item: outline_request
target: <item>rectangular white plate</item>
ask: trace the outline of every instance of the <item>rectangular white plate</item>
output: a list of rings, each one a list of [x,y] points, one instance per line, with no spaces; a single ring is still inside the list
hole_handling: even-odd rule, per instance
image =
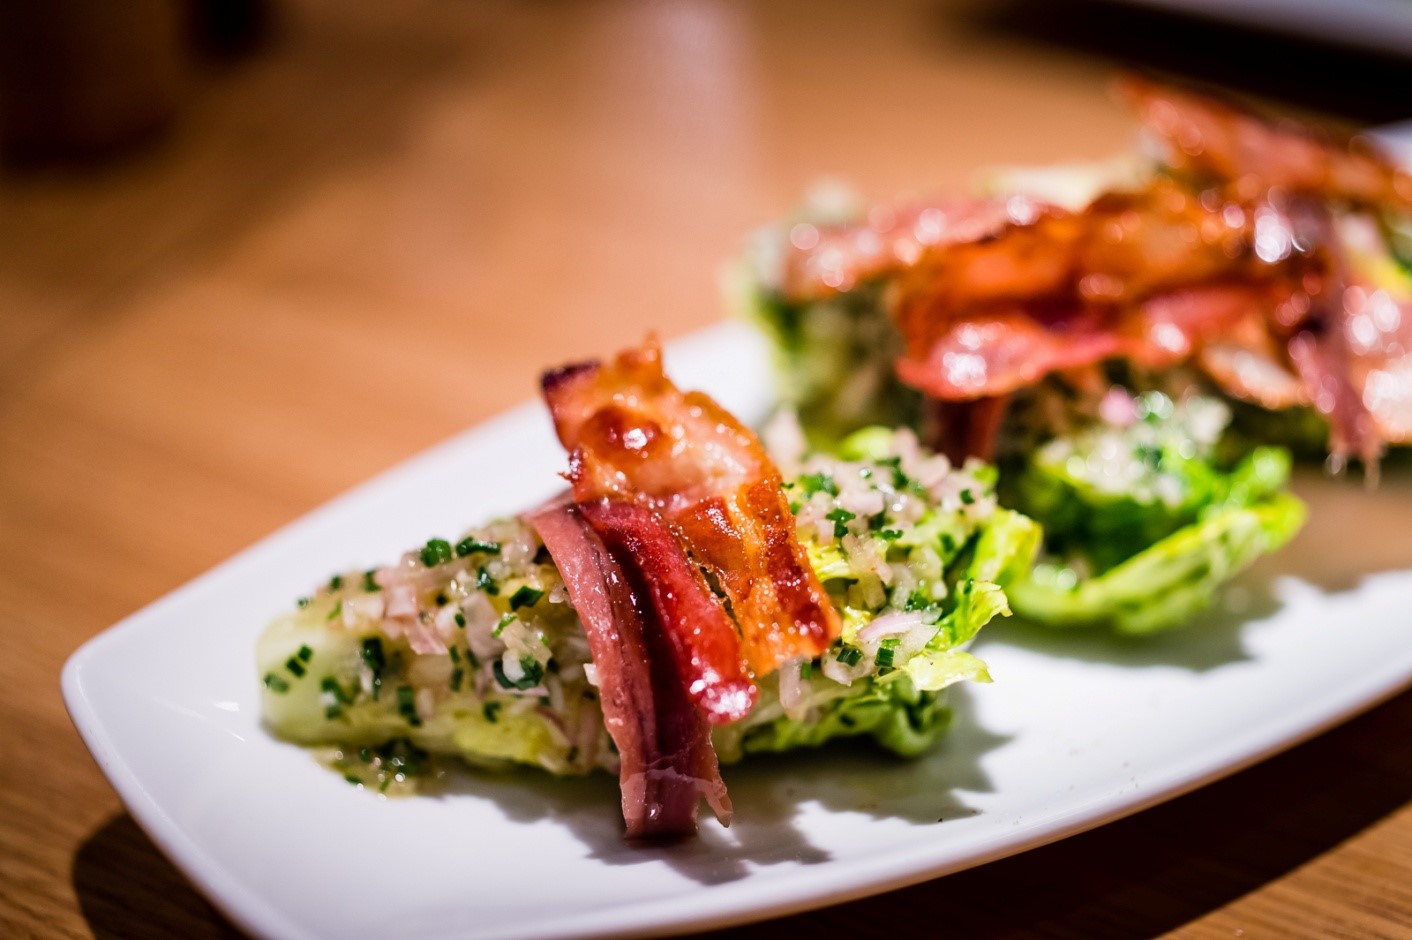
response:
[[[959,694],[956,728],[934,755],[912,764],[849,748],[763,760],[725,771],[737,812],[731,831],[707,821],[699,841],[666,848],[628,848],[622,843],[615,781],[606,776],[561,782],[536,773],[460,777],[447,794],[386,801],[358,791],[261,727],[252,647],[266,622],[334,570],[371,566],[417,543],[532,504],[557,489],[564,458],[538,405],[528,405],[468,432],[329,504],[92,640],[71,658],[63,674],[64,699],[83,738],[137,821],[211,899],[247,931],[269,937],[540,937],[700,929],[845,900],[965,868],[1063,837],[1167,799],[1267,756],[1385,698],[1412,681],[1407,612],[1412,602],[1412,481],[1394,476],[1374,495],[1348,481],[1300,480],[1312,522],[1291,547],[1248,574],[1230,594],[1245,610],[1214,614],[1183,632],[1140,643],[992,625],[978,648],[997,681]],[[761,343],[744,327],[724,324],[672,347],[667,364],[680,385],[707,390],[748,421],[760,418],[772,400]]]
[[[995,859],[1119,817],[1236,770],[1379,701],[1412,680],[1406,613],[1412,601],[1412,485],[1395,477],[1373,496],[1349,481],[1301,480],[1311,503],[1311,526],[1287,551],[1243,580],[1231,596],[1246,603],[1244,616],[1215,615],[1178,634],[1139,644],[1086,635],[1052,635],[1000,622],[978,648],[997,681],[959,695],[956,728],[935,755],[911,765],[855,748],[776,758],[726,770],[738,820],[729,832],[708,821],[698,842],[667,848],[628,848],[622,843],[614,779],[555,781],[535,773],[459,778],[446,795],[384,801],[357,790],[261,728],[252,648],[263,624],[332,571],[370,565],[426,540],[532,503],[556,489],[563,455],[538,407],[530,405],[469,432],[337,500],[94,639],[72,657],[63,676],[65,699],[82,736],[136,819],[198,886],[235,921],[256,934],[277,937],[546,937],[686,929],[749,919],[875,892]],[[668,367],[684,386],[706,388],[748,420],[758,417],[770,399],[760,343],[745,329],[727,324],[672,348]]]

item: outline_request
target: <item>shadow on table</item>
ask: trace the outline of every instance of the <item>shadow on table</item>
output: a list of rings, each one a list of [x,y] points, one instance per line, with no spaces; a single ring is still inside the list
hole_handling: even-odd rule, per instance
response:
[[[82,843],[72,863],[72,882],[83,915],[96,940],[163,940],[170,937],[185,940],[229,940],[242,936],[185,879],[125,812],[108,819]]]
[[[1412,801],[1412,750],[1401,746],[1412,734],[1412,695],[1410,691],[1340,728],[1229,779],[1141,814],[1018,856],[882,896],[719,933],[730,940],[787,936],[842,937],[929,936],[942,935],[972,938],[1028,937],[1145,938],[1173,931],[1283,877],[1384,819]],[[1324,896],[1319,910],[1307,915],[1307,936],[1330,935],[1336,901]]]

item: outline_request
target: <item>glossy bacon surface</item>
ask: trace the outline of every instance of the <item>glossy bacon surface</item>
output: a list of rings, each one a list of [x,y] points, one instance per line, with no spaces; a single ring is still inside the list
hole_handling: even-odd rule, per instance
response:
[[[757,675],[765,675],[791,659],[820,656],[839,633],[842,626],[796,535],[779,474],[755,435],[705,394],[680,392],[663,374],[659,349],[653,341],[603,364],[593,363],[547,373],[542,384],[561,441],[571,453],[570,477],[576,502],[587,503],[605,499],[635,503],[656,512],[666,521],[694,561],[707,569],[730,600],[747,666]]]
[[[1231,395],[1271,408],[1313,405],[1331,422],[1330,449],[1336,461],[1352,455],[1376,462],[1383,441],[1412,442],[1412,304],[1360,283],[1350,273],[1332,210],[1412,210],[1412,178],[1370,147],[1286,122],[1271,122],[1220,101],[1134,79],[1122,87],[1150,128],[1168,145],[1170,164],[1186,176],[1157,176],[1140,188],[1104,193],[1078,213],[1012,199],[938,203],[927,209],[874,210],[856,224],[791,233],[782,288],[795,301],[821,297],[869,278],[887,277],[887,307],[905,342],[897,377],[937,401],[963,404],[1000,399],[1052,373],[1084,368],[1116,356],[1155,370],[1190,362]],[[932,407],[965,439],[932,438],[953,454],[991,440],[971,411]]]
[[[603,543],[568,499],[557,500],[527,515],[525,520],[536,529],[562,575],[574,607],[583,624],[595,667],[604,721],[620,755],[620,786],[627,837],[637,839],[679,837],[696,832],[696,807],[704,797],[722,823],[729,826],[732,811],[711,742],[709,724],[688,693],[659,610],[610,548]]]
[[[1205,177],[1231,182],[1253,195],[1277,187],[1292,193],[1345,200],[1368,206],[1393,206],[1412,211],[1412,174],[1394,164],[1368,139],[1340,137],[1293,121],[1272,120],[1225,101],[1131,76],[1119,83],[1119,92],[1134,108],[1143,124],[1167,147],[1166,159],[1173,167]]]

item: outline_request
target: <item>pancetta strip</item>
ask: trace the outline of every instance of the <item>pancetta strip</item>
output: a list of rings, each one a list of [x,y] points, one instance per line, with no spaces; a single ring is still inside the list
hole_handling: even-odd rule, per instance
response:
[[[560,499],[524,517],[539,534],[564,579],[573,606],[583,624],[595,667],[605,725],[618,750],[623,814],[628,838],[658,838],[686,836],[696,832],[696,809],[703,796],[723,824],[728,826],[732,812],[710,738],[710,726],[688,695],[656,607],[567,499]]]

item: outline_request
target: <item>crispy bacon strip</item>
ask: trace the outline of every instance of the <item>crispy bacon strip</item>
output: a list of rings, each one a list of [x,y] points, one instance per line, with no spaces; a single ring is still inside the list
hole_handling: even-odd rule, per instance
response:
[[[561,441],[571,452],[570,478],[575,499],[583,504],[604,499],[637,503],[662,516],[695,561],[709,572],[730,600],[747,664],[756,675],[766,675],[788,660],[822,655],[842,626],[796,535],[779,474],[755,435],[703,393],[682,393],[664,376],[655,340],[603,364],[589,363],[546,374],[542,385]]]
[[[689,697],[664,627],[660,609],[633,581],[615,553],[606,547],[567,499],[559,499],[526,515],[526,520],[538,532],[565,581],[573,605],[583,624],[595,665],[605,725],[619,752],[622,805],[628,838],[663,838],[690,835],[696,831],[696,809],[703,796],[724,826],[730,823],[732,809],[711,743],[709,725]]]
[[[918,261],[928,249],[984,241],[1014,225],[1028,225],[1041,215],[1063,215],[1062,211],[1020,196],[1006,200],[941,200],[898,206],[876,205],[861,222],[826,224],[799,223],[790,231],[791,251],[787,256],[783,288],[794,298],[816,298],[850,290],[861,282],[900,272]]]
[[[1119,83],[1120,94],[1133,106],[1142,122],[1167,146],[1167,160],[1173,167],[1231,183],[1260,194],[1273,187],[1324,198],[1337,198],[1368,206],[1393,206],[1412,211],[1412,174],[1397,166],[1370,141],[1363,137],[1341,138],[1293,121],[1275,121],[1225,101],[1129,76]]]

